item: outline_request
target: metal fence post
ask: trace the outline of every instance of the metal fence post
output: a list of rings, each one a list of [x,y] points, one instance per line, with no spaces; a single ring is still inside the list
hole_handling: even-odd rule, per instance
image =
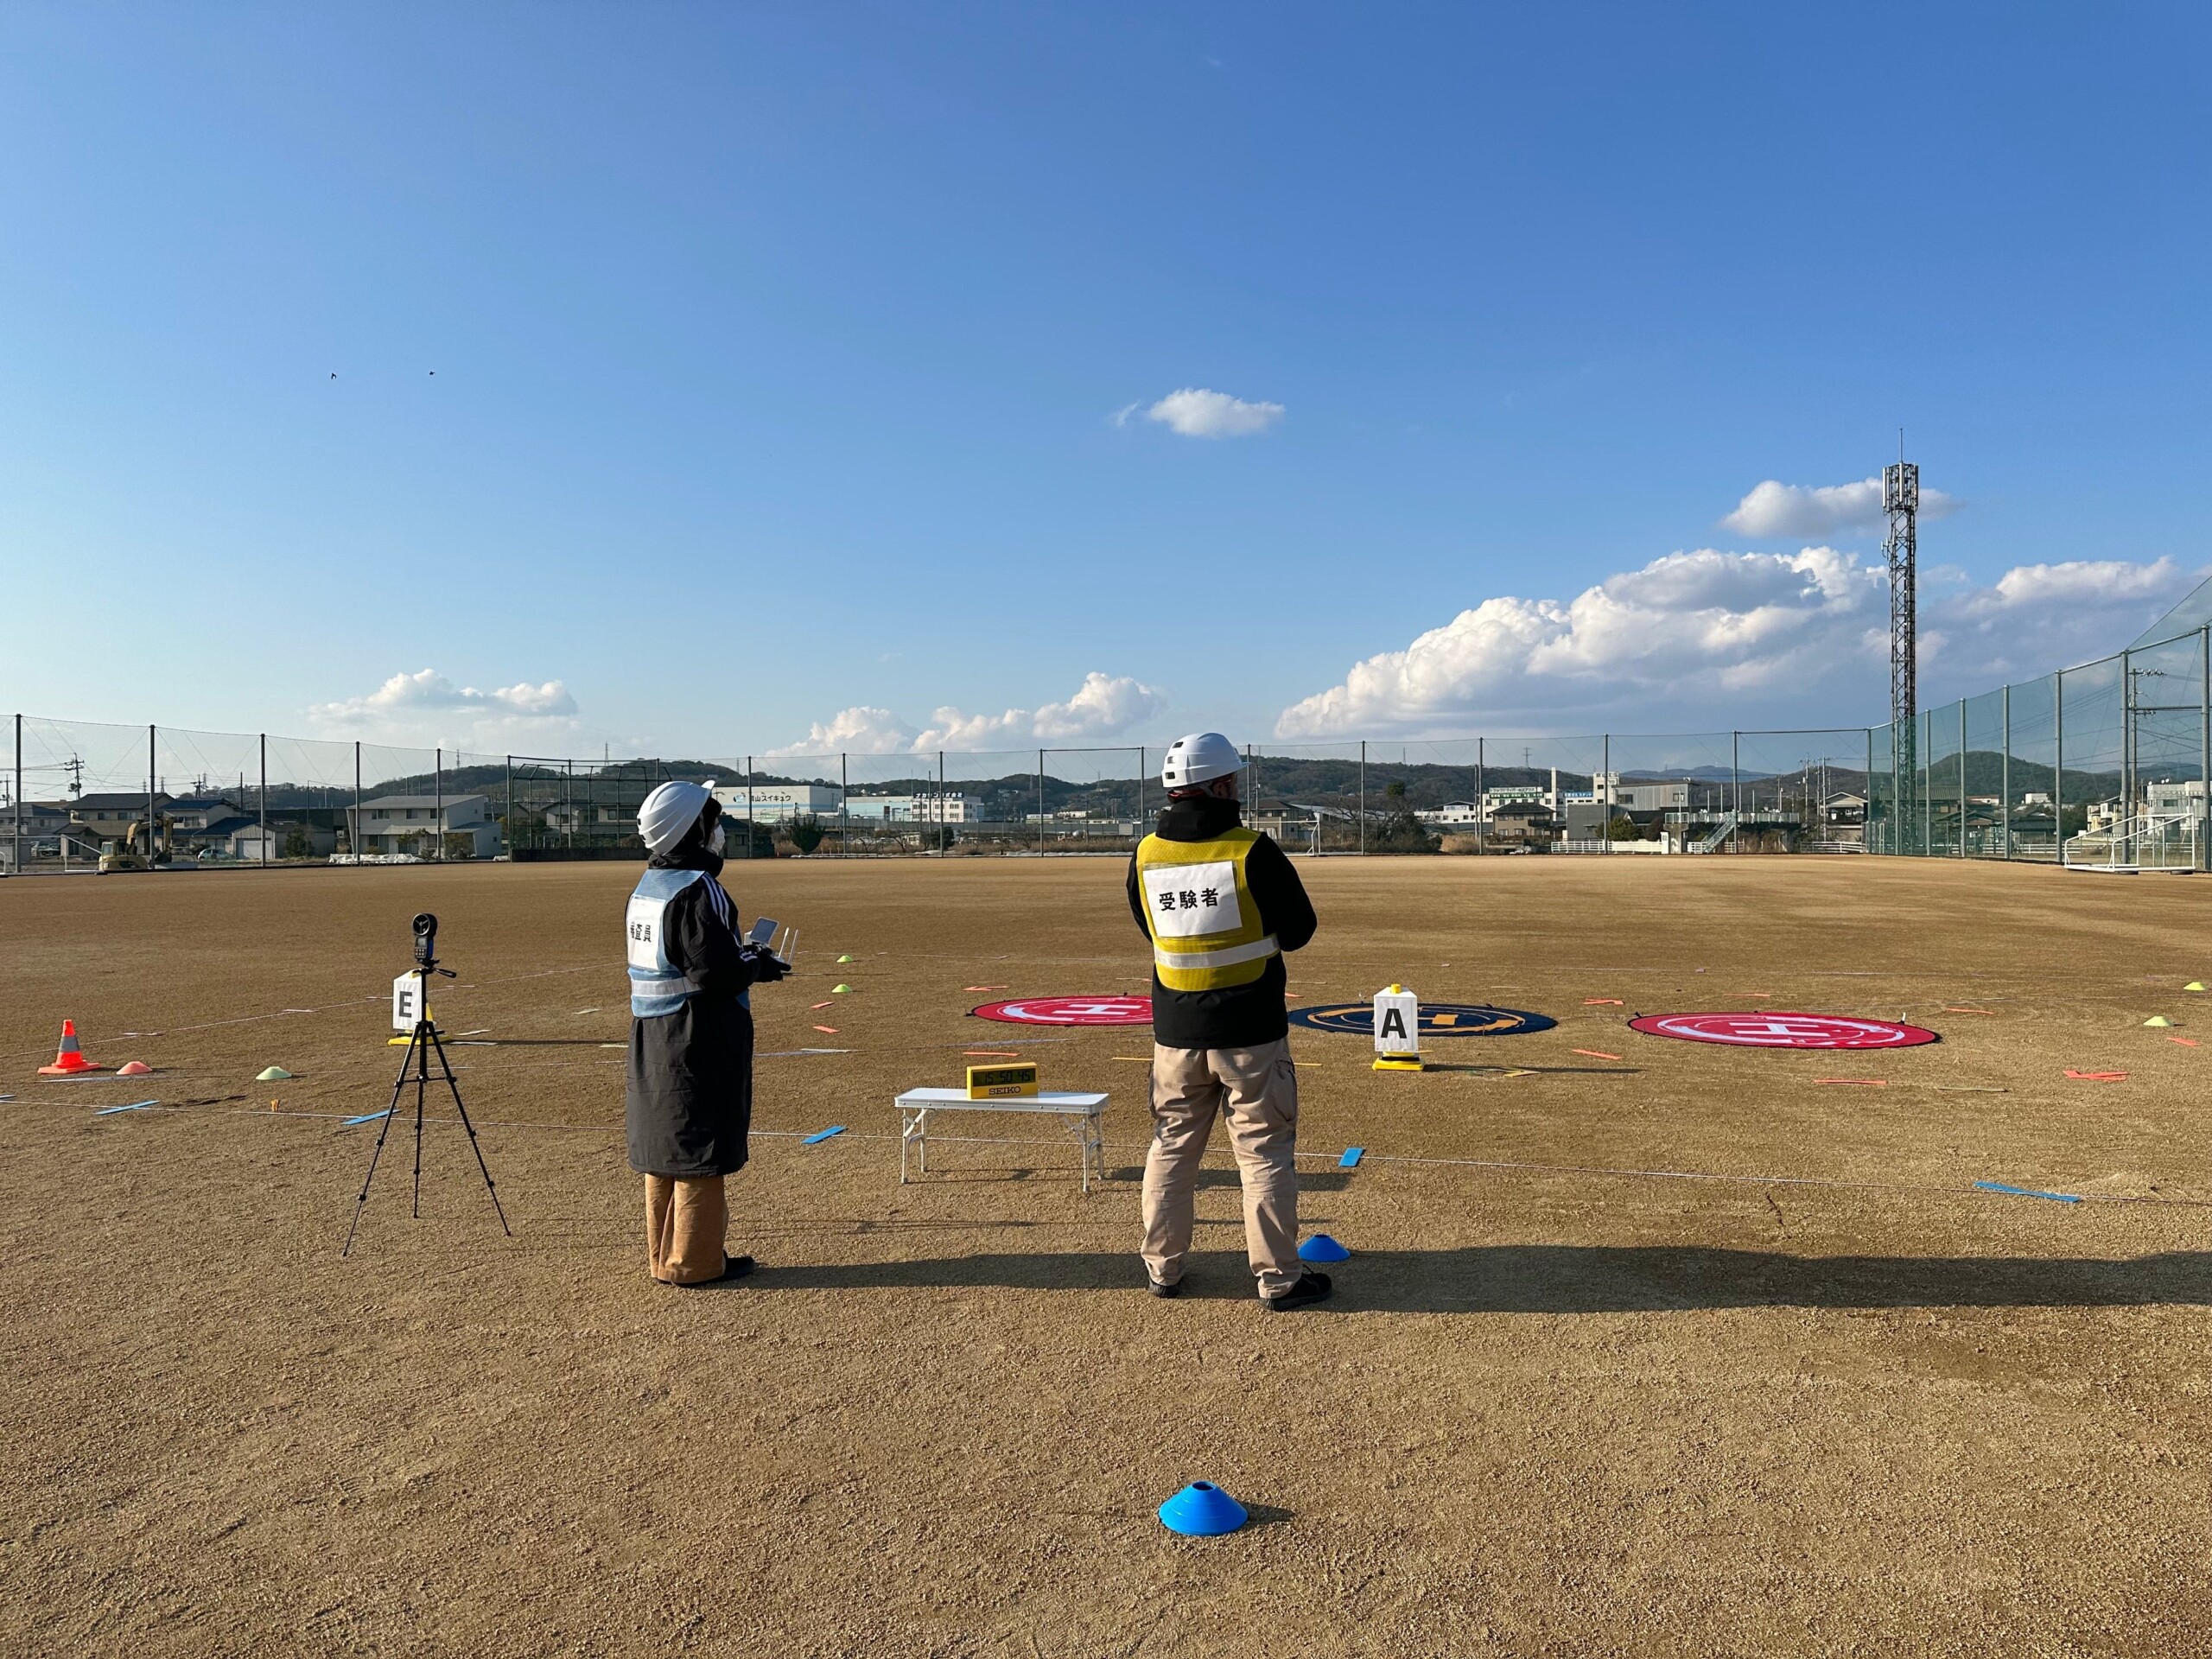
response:
[[[1045,853],[1045,837],[1046,791],[1045,783],[1046,751],[1040,748],[1038,753],[1038,794],[1039,808],[1038,849],[1040,857]]]
[[[146,849],[148,865],[152,866],[155,850],[156,777],[157,773],[156,745],[156,726],[149,723],[149,770],[147,784]]]
[[[2010,770],[2012,733],[2010,702],[2010,686],[2008,683],[2000,690],[2002,731],[2002,753],[2000,764],[2000,833],[2002,839],[2002,856],[2008,861],[2013,857],[2011,798],[2012,791]]]
[[[2065,840],[2063,820],[2064,802],[2063,777],[2063,683],[2064,672],[2062,669],[2054,675],[2054,712],[2055,715],[2054,772],[2052,791],[2055,845],[2057,862],[2062,868],[2066,864]]]
[[[753,790],[753,758],[748,754],[745,759],[746,790],[747,829],[747,855],[748,859],[754,855],[754,834],[753,826],[756,821]]]
[[[1476,816],[1476,854],[1480,856],[1484,852],[1486,836],[1487,817],[1484,803],[1484,779],[1485,740],[1478,735],[1476,769],[1475,809]]]
[[[1729,849],[1731,853],[1738,852],[1741,831],[1740,732],[1732,731],[1731,792],[1731,810],[1738,818],[1729,837]]]
[[[2120,654],[2122,722],[2120,769],[2120,818],[2123,823],[2134,818],[2134,760],[2136,722],[2135,691],[2130,651],[2124,649]]]
[[[1873,854],[1874,789],[1873,785],[1873,729],[1871,726],[1866,729],[1866,769],[1863,783],[1861,844],[1866,853]]]
[[[1140,746],[1137,750],[1138,761],[1137,774],[1138,792],[1135,826],[1137,838],[1141,839],[1145,834],[1147,790],[1147,747]],[[1317,844],[1318,841],[1318,823],[1317,819]]]
[[[1933,856],[1933,820],[1932,816],[1933,771],[1932,760],[1933,709],[1916,715],[1916,766],[1921,777],[1917,779],[1923,807],[1923,836],[1921,851],[1923,855]]]
[[[516,830],[513,813],[513,757],[509,754],[505,757],[505,802],[502,822],[502,836],[511,860],[516,845]]]
[[[849,755],[841,751],[840,814],[840,850],[838,855],[841,858],[849,855]]]
[[[1357,850],[1363,856],[1365,852],[1365,778],[1367,744],[1363,739],[1360,747],[1357,792],[1358,825]]]
[[[361,844],[362,808],[362,744],[357,740],[354,743],[354,782],[353,791],[354,805],[352,823],[349,829],[349,849],[357,867],[360,864],[364,850]]]
[[[260,862],[264,868],[269,862],[268,834],[268,791],[266,733],[258,735],[259,754],[259,798]]]
[[[2196,817],[2196,867],[2200,871],[2212,869],[2212,849],[2208,849],[2207,829],[2212,827],[2212,625],[2200,630],[2200,778],[2204,785],[2204,810]]]
[[[24,814],[22,794],[22,715],[18,712],[14,717],[14,801],[15,808],[10,872],[16,874],[22,874],[22,846]]]
[[[1602,794],[1604,803],[1601,826],[1601,852],[1610,855],[1611,846],[1611,827],[1613,794],[1612,777],[1610,761],[1610,733],[1601,734],[1601,772],[1605,780]],[[1593,790],[1593,795],[1600,793]]]
[[[1957,842],[1959,858],[1967,857],[1967,699],[1962,696],[1958,702],[1959,714],[1958,799],[1959,819]]]

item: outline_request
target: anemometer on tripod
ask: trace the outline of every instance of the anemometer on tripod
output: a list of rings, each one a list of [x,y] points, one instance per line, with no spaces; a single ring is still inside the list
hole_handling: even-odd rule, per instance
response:
[[[416,968],[393,981],[393,1029],[410,1033],[406,1053],[380,1128],[340,1256],[348,1255],[385,1145],[411,1073],[416,1087],[414,1124],[415,1150],[412,1215],[419,1219],[424,1112],[427,1092],[432,1079],[429,1063],[434,1052],[505,1236],[512,1236],[438,1033],[430,1018],[427,995],[429,978],[456,976],[438,965],[435,955],[437,918],[425,912],[412,918]]]

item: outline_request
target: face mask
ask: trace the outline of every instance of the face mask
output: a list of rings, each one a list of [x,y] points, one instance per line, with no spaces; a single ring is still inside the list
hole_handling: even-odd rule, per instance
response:
[[[719,820],[710,833],[707,843],[708,850],[718,856],[723,853],[725,845],[725,826]]]

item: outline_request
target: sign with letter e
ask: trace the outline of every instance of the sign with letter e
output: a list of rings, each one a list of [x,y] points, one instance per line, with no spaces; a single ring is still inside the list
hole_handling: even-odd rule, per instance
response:
[[[394,980],[392,986],[392,1027],[395,1031],[411,1033],[421,1018],[422,1001],[422,982],[415,974],[403,974]]]

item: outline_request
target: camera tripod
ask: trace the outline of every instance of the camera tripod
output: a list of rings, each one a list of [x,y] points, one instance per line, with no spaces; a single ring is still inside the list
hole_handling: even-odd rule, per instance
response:
[[[471,1146],[505,1236],[512,1237],[498,1194],[438,1033],[429,1015],[428,982],[434,976],[454,977],[452,972],[438,968],[433,953],[436,920],[428,915],[416,918],[416,1019],[359,1197],[340,1257],[347,1256],[388,1135],[411,1074],[416,1093],[414,1127],[415,1145],[412,1215],[419,1219],[425,1099],[432,1077],[429,1063],[434,1052]]]

